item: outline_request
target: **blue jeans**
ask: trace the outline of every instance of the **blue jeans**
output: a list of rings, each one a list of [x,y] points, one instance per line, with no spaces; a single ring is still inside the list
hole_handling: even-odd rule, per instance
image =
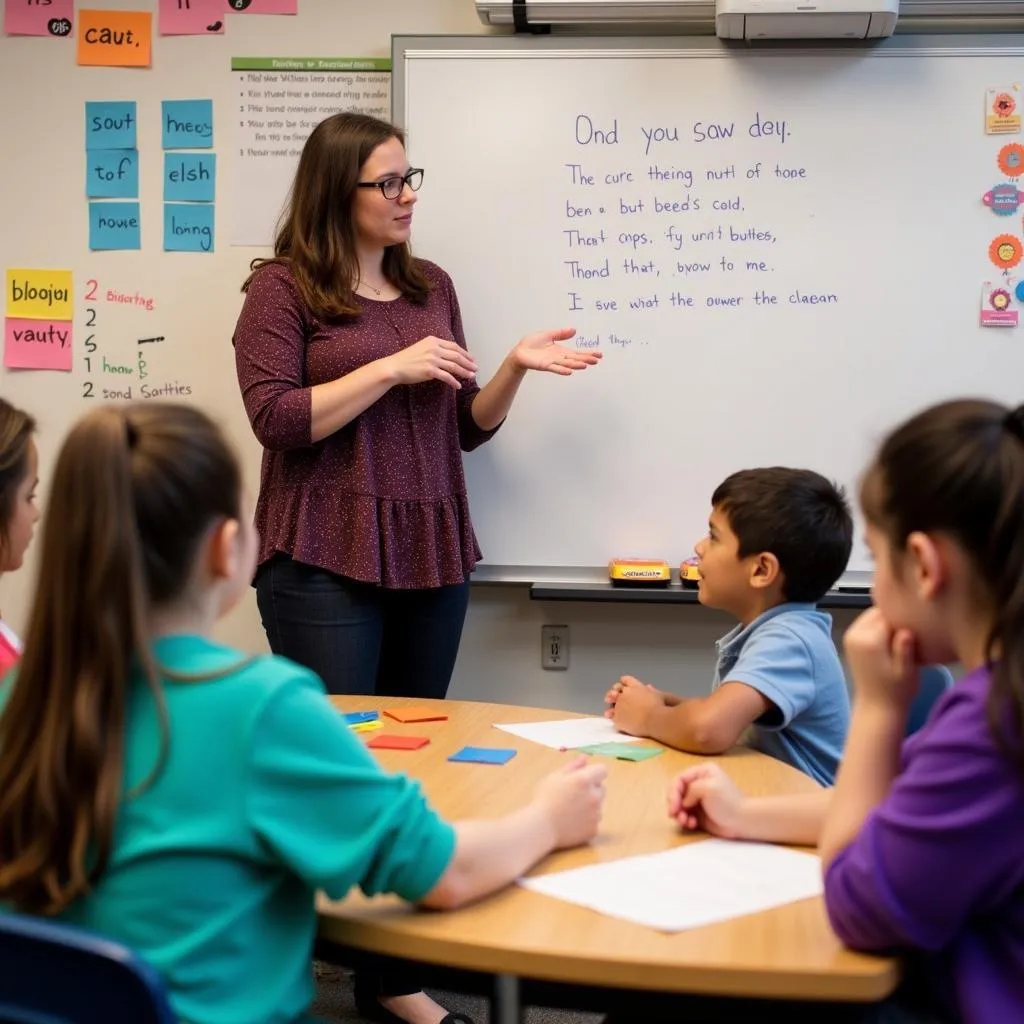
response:
[[[259,569],[256,579],[257,602],[271,650],[316,671],[330,693],[444,699],[452,676],[468,605],[469,583],[418,590],[392,590],[356,581],[278,555]]]

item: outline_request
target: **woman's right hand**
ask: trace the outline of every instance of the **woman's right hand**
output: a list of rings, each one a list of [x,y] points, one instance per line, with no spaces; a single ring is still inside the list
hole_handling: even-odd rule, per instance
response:
[[[579,756],[564,768],[541,781],[537,788],[535,800],[542,806],[551,828],[554,848],[561,849],[586,844],[596,835],[600,824],[605,794],[605,780],[608,769],[603,765],[589,762],[585,756]]]
[[[432,336],[428,336],[384,360],[392,371],[397,384],[415,384],[437,379],[456,389],[462,388],[459,379],[471,379],[477,371],[477,364],[467,351],[455,342]]]
[[[668,815],[685,831],[703,830],[713,835],[729,839],[742,838],[742,811],[745,797],[718,764],[708,762],[697,765],[682,772],[670,784],[668,794]]]

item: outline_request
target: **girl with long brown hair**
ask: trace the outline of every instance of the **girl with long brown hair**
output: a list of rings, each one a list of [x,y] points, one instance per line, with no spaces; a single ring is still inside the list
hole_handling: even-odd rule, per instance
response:
[[[310,671],[276,656],[249,657],[211,639],[214,624],[249,587],[258,543],[242,498],[240,466],[215,425],[194,407],[149,403],[95,409],[71,430],[57,460],[43,534],[39,581],[21,662],[0,686],[0,905],[70,921],[125,943],[162,971],[176,1013],[191,1024],[278,1024],[302,1020],[313,994],[311,963],[317,889],[341,899],[353,885],[368,893],[388,891],[429,906],[454,907],[504,886],[554,848],[586,842],[596,833],[603,799],[603,768],[578,761],[543,782],[527,807],[502,819],[448,825],[428,806],[416,782],[383,772],[324,696],[322,682]]]

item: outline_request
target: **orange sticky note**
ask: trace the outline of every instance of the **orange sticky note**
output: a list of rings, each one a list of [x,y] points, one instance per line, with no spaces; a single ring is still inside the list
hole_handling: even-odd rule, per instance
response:
[[[425,737],[418,737],[386,734],[374,738],[367,743],[367,747],[375,749],[415,750],[429,744],[430,740]]]
[[[77,61],[79,65],[100,66],[148,67],[151,63],[152,15],[149,11],[114,11],[81,9],[78,13],[78,42]]]
[[[410,708],[404,709],[384,710],[383,715],[403,724],[446,721],[449,716],[421,709]]]

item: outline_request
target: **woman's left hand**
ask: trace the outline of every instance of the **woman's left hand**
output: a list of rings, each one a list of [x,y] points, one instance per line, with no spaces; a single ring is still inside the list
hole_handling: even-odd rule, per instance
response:
[[[600,351],[571,349],[557,343],[574,337],[575,331],[572,327],[552,330],[535,332],[522,337],[509,356],[517,369],[544,371],[567,375],[598,363],[602,357]]]

